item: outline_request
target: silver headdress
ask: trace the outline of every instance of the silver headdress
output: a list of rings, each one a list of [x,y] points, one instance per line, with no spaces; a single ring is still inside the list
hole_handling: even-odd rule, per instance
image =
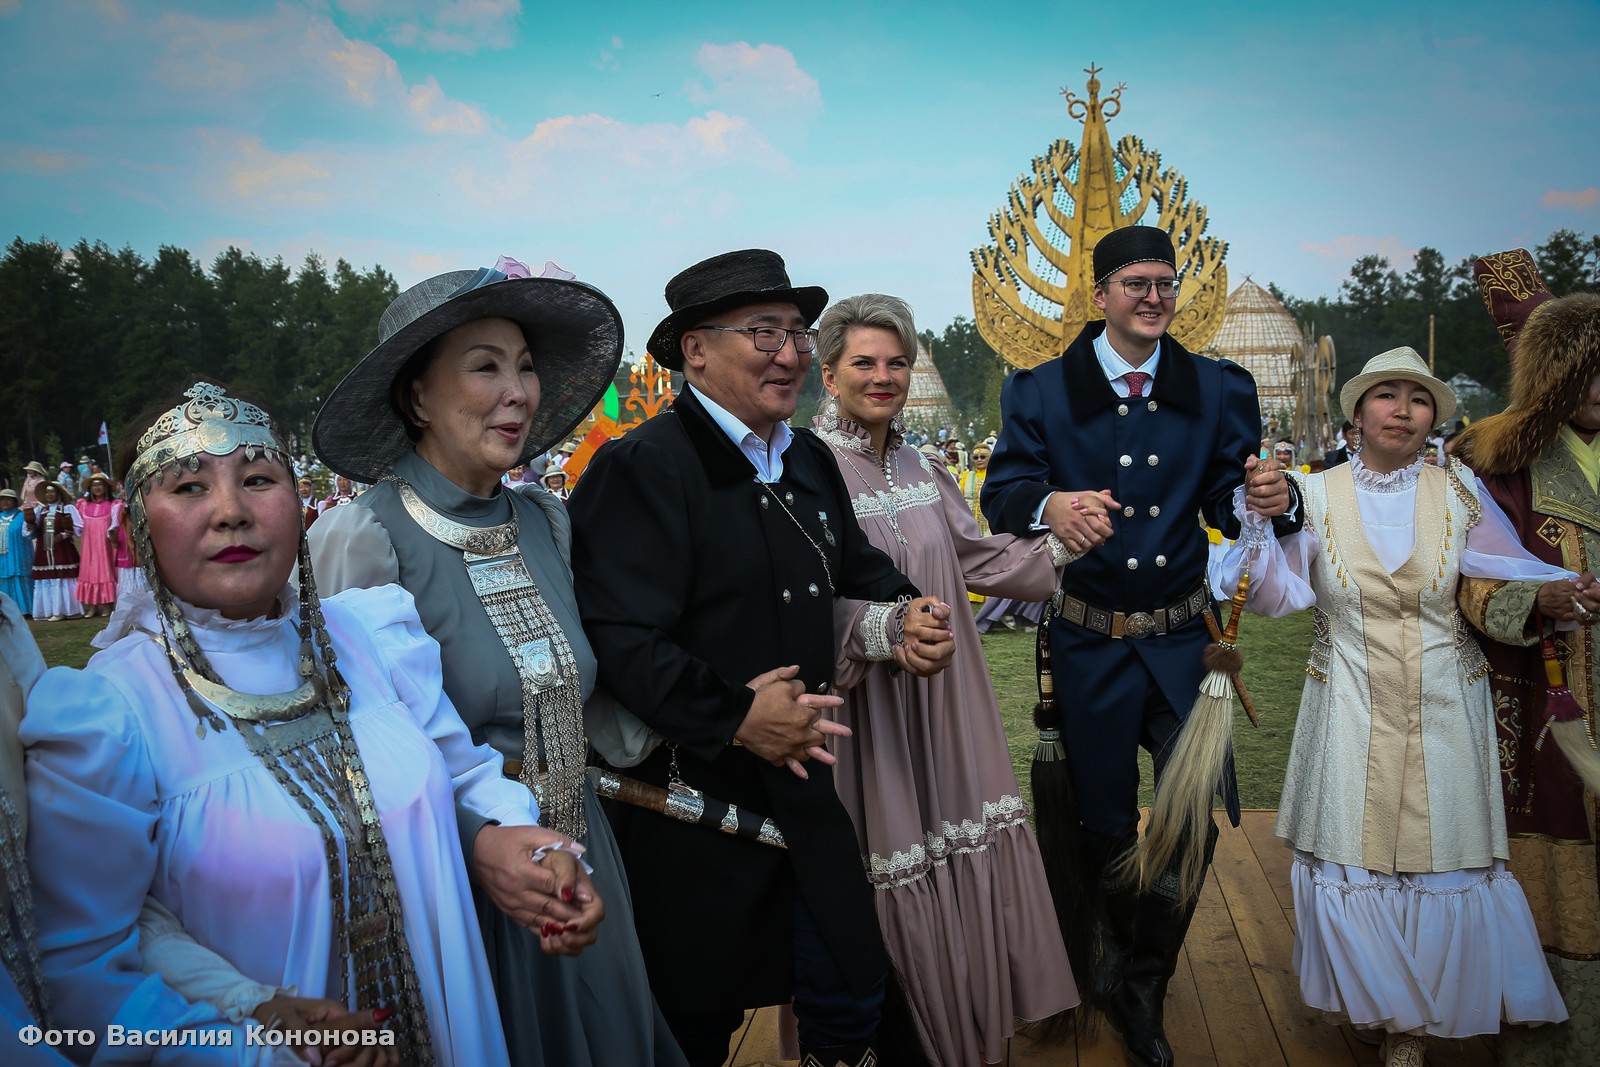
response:
[[[251,461],[259,451],[273,454],[281,463],[290,464],[289,453],[266,412],[254,404],[228,397],[220,386],[207,382],[198,382],[184,393],[187,401],[162,414],[139,438],[136,456],[125,477],[129,485],[141,485],[152,476],[163,479],[168,468],[178,474],[179,465],[187,460],[191,471],[198,470],[201,455],[226,456],[242,447]]]
[[[163,413],[141,436],[126,478],[133,534],[163,631],[154,635],[165,651],[175,680],[197,718],[197,736],[233,725],[247,745],[321,833],[327,865],[335,940],[342,966],[341,993],[354,996],[356,1011],[392,1007],[403,1063],[432,1065],[434,1058],[427,1016],[405,935],[392,864],[360,753],[348,724],[349,689],[336,665],[336,655],[324,623],[302,524],[299,539],[299,688],[286,693],[258,695],[237,692],[223,682],[196,642],[179,605],[162,579],[148,524],[144,495],[167,477],[200,470],[202,455],[223,457],[243,448],[250,461],[263,454],[292,471],[290,453],[265,410],[227,395],[218,385],[200,381],[185,392],[186,401]]]

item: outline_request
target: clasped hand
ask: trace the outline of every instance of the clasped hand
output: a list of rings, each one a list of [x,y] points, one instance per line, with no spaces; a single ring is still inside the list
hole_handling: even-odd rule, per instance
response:
[[[832,767],[837,761],[825,748],[827,736],[851,737],[849,728],[822,717],[823,710],[842,705],[844,699],[827,693],[808,693],[797,678],[799,665],[791,665],[766,672],[750,680],[747,685],[756,695],[751,707],[735,734],[735,740],[759,758],[775,766],[787,766],[798,778],[810,778],[802,763],[811,758]]]
[[[953,632],[950,625],[951,607],[934,597],[923,597],[910,601],[904,620],[903,641],[892,649],[895,662],[907,672],[922,677],[928,677],[943,671],[952,662],[954,651]]]
[[[1058,491],[1048,497],[1041,518],[1056,536],[1070,551],[1081,555],[1106,542],[1112,535],[1113,529],[1109,516],[1110,510],[1121,507],[1108,490],[1093,491]]]
[[[1273,460],[1262,460],[1255,456],[1250,456],[1245,464],[1246,508],[1269,519],[1286,514],[1292,502],[1288,479],[1283,467]]]
[[[300,1033],[303,1041],[291,1046],[298,1057],[314,1067],[399,1067],[398,1048],[391,1046],[340,1044],[325,1050],[303,1038],[328,1030],[381,1030],[390,1011],[350,1011],[342,1003],[326,998],[313,998],[280,993],[258,1004],[251,1014],[266,1029]]]
[[[1591,625],[1600,619],[1600,583],[1593,574],[1586,572],[1575,578],[1554,580],[1541,586],[1537,598],[1537,608],[1546,620],[1559,623],[1577,622],[1583,625]]]
[[[570,851],[549,851],[536,863],[532,858],[538,849],[568,841],[560,832],[537,826],[503,826],[485,825],[474,838],[471,861],[473,878],[484,888],[494,903],[514,921],[540,936],[541,947],[547,954],[575,956],[597,940],[599,923],[604,919],[604,905],[582,865]]]

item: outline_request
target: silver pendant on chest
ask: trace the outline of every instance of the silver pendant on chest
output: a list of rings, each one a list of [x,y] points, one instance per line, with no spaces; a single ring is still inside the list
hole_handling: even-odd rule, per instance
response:
[[[562,685],[558,662],[552,646],[552,640],[546,637],[524,643],[516,650],[520,672],[527,681],[533,692],[542,693]]]

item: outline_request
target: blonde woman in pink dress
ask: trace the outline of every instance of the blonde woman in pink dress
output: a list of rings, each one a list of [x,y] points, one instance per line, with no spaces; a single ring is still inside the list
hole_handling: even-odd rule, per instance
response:
[[[87,616],[109,616],[116,600],[117,578],[114,567],[116,502],[111,498],[111,481],[104,473],[94,472],[84,482],[85,493],[74,506],[80,518],[80,566],[76,596]]]
[[[836,667],[836,685],[847,702],[834,715],[855,732],[851,742],[837,747],[836,784],[855,825],[888,949],[902,974],[915,1016],[934,1063],[957,1067],[1002,1062],[1017,1020],[1044,1020],[1079,1003],[1038,849],[1015,774],[981,644],[969,611],[952,614],[956,651],[951,668],[932,678],[912,677],[874,655],[872,626],[851,627],[862,604],[840,599],[835,612],[845,642]],[[960,604],[968,591],[1032,601],[1048,599],[1058,587],[1061,567],[1074,558],[1054,536],[1025,539],[1007,535],[985,536],[945,464],[930,461],[903,441],[901,419],[917,349],[912,311],[898,298],[869,294],[842,300],[822,315],[818,344],[829,399],[816,423],[820,436],[831,446],[863,531],[925,595]]]

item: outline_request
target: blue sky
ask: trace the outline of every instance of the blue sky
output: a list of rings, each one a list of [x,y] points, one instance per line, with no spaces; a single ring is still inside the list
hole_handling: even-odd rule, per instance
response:
[[[665,311],[661,288],[675,271],[719,250],[762,245],[782,252],[797,283],[824,284],[835,297],[870,290],[904,295],[932,329],[971,311],[969,254],[1017,176],[1056,138],[1081,139],[1058,91],[1084,93],[1085,67],[1097,63],[1108,88],[1127,83],[1111,136],[1136,134],[1186,176],[1228,251],[1231,284],[1248,274],[1302,296],[1333,294],[1355,257],[1376,250],[1405,267],[1417,246],[1435,245],[1448,259],[1542,241],[1556,227],[1600,231],[1600,3],[1341,3],[1299,13],[1286,4],[547,3],[536,0],[311,0],[145,3],[134,0],[0,0],[0,236],[72,243],[84,236],[151,255],[161,243],[187,246],[207,262],[229,243],[297,265],[308,250],[392,270],[403,286],[442,270],[489,264],[501,253],[535,264],[551,258],[616,298],[635,348]]]

